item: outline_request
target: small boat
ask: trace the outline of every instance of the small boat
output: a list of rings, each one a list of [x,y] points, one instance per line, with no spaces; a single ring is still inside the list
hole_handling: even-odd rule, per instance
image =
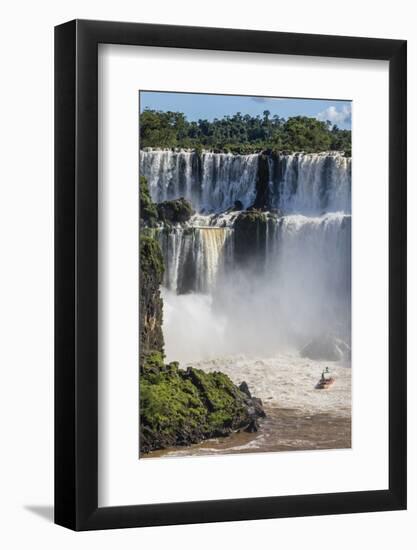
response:
[[[333,377],[328,377],[330,378],[321,378],[317,384],[316,383],[315,389],[319,389],[319,390],[323,389],[327,389],[334,384],[335,380]]]
[[[329,369],[327,366],[326,368],[322,373],[321,377],[317,384],[316,383],[315,389],[319,389],[319,390],[323,389],[327,389],[334,384],[335,380],[336,379],[331,376],[330,375]]]

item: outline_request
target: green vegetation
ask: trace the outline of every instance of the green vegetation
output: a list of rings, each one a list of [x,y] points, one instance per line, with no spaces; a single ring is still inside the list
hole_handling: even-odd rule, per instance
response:
[[[167,223],[183,223],[189,220],[194,213],[190,202],[184,198],[178,198],[180,199],[171,200],[162,202],[157,204],[157,209],[160,221]]]
[[[147,229],[142,231],[140,239],[140,274],[139,279],[140,285],[139,306],[140,348],[140,365],[143,365],[146,356],[154,354],[158,358],[163,356],[164,341],[162,332],[163,310],[163,305],[160,290],[160,286],[164,271],[164,266],[162,254],[158,241],[148,233],[152,230]]]
[[[164,366],[162,355],[152,354],[147,357],[141,370],[140,391],[141,437],[141,452],[177,445],[186,445],[200,441],[205,438],[224,436],[235,430],[249,427],[256,417],[264,414],[260,404],[256,414],[250,413],[248,406],[251,400],[247,395],[234,385],[228,376],[220,372],[207,373],[196,368],[180,369],[176,361]]]
[[[144,224],[151,227],[155,225],[158,219],[158,213],[156,204],[153,202],[149,192],[147,181],[145,177],[141,175],[139,184],[140,206],[140,217],[142,224]]]
[[[142,229],[146,229],[145,234],[151,235],[150,228],[154,228],[158,222],[169,223],[183,223],[189,220],[194,213],[190,202],[184,198],[166,201],[156,204],[152,200],[149,190],[146,178],[141,175],[139,184],[140,200],[140,218]]]
[[[164,363],[164,341],[162,329],[163,313],[163,304],[160,289],[164,272],[164,264],[162,252],[156,234],[160,229],[155,228],[157,220],[167,223],[187,220],[193,213],[190,203],[184,199],[175,200],[155,205],[150,197],[146,179],[141,177],[140,184],[141,223],[140,236],[140,355],[139,359],[140,371],[140,449],[143,453],[176,445],[187,445],[198,442],[209,437],[225,436],[238,429],[257,430],[257,418],[265,415],[260,401],[237,388],[227,376],[219,372],[207,373],[197,369],[189,368],[185,370],[180,369],[177,362]]]
[[[145,232],[141,235],[140,244],[140,261],[141,271],[145,279],[149,278],[155,281],[157,285],[161,285],[164,271],[164,263],[161,249],[157,240]]]
[[[298,116],[285,119],[275,115],[271,117],[269,111],[264,111],[263,117],[237,114],[210,121],[202,119],[189,122],[183,113],[146,110],[140,116],[140,127],[141,147],[166,148],[192,148],[199,152],[204,148],[220,151],[244,154],[266,150],[292,152],[296,151],[315,152],[332,150],[337,151],[344,151],[346,155],[351,155],[351,131],[341,129],[327,121],[320,121],[313,117]]]

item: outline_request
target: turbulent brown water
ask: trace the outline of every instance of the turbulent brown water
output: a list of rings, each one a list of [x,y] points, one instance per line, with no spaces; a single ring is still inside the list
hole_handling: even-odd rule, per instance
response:
[[[350,417],[339,417],[324,413],[306,416],[294,410],[270,408],[266,407],[267,416],[261,423],[259,432],[252,434],[244,432],[236,433],[224,438],[211,439],[189,447],[164,449],[160,451],[155,451],[143,457],[170,457],[216,455],[225,454],[305,450],[343,449],[351,447],[351,424]]]
[[[351,448],[351,369],[349,363],[315,361],[301,357],[295,352],[287,352],[264,359],[256,359],[244,356],[232,356],[219,359],[189,363],[208,372],[220,370],[228,374],[236,384],[245,380],[253,394],[261,398],[265,406],[267,417],[261,422],[259,431],[255,433],[240,432],[224,438],[211,439],[189,447],[167,449],[150,453],[149,457],[168,457],[229,454],[239,453]],[[336,381],[328,390],[316,390],[315,385],[327,365]]]

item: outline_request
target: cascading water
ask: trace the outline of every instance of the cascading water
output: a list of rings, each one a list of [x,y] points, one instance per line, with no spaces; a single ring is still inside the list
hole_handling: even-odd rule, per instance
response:
[[[197,212],[212,213],[219,213],[235,207],[236,200],[240,202],[243,210],[253,205],[256,199],[257,187],[259,154],[244,155],[204,152],[200,154],[190,151],[152,150],[142,150],[140,156],[140,173],[147,178],[152,199],[157,202],[184,197],[190,201]],[[311,154],[302,153],[268,155],[269,204],[263,205],[267,208],[279,209],[284,213],[296,213],[309,215],[340,211],[350,214],[351,178],[351,160],[340,153],[331,152]]]
[[[187,198],[198,212],[220,212],[234,206],[235,201],[239,200],[242,204],[242,208],[246,208],[253,204],[256,193],[256,182],[258,155],[235,155],[223,153],[204,152],[200,155],[194,152],[186,151],[156,150],[143,150],[140,155],[140,173],[147,178],[151,195],[155,203],[182,197]]]
[[[274,276],[276,289],[279,294],[280,308],[284,317],[290,319],[294,318],[293,311],[297,312],[293,333],[302,336],[328,330],[350,341],[351,262],[351,217],[340,212],[324,214],[318,217],[308,217],[301,215],[290,215],[282,217],[275,228],[276,235],[273,241],[273,249],[270,254],[270,275]]]
[[[210,293],[214,287],[219,267],[223,257],[223,251],[227,240],[231,234],[231,229],[223,227],[174,227],[170,230],[161,230],[158,235],[165,262],[164,286],[178,294],[185,294],[191,292]]]
[[[269,182],[271,195],[270,204],[273,208],[279,208],[285,213],[301,213],[309,215],[341,211],[350,214],[351,204],[351,160],[338,153],[330,153],[310,154],[301,153],[288,155],[277,155],[269,157]]]
[[[208,295],[213,322],[224,328],[224,335],[210,351],[233,353],[240,352],[272,353],[286,344],[299,348],[318,333],[330,330],[350,341],[351,227],[351,160],[340,153],[316,153],[234,155],[221,153],[161,150],[143,150],[140,156],[140,171],[147,179],[152,199],[157,202],[184,197],[190,201],[196,213],[188,223],[159,229],[159,238],[165,262],[164,287],[170,291],[170,296]],[[266,195],[264,187],[263,222],[257,226],[255,244],[243,234],[236,232],[235,223],[240,214],[257,202],[261,179],[261,157],[267,161]],[[242,250],[248,245],[248,262],[241,263]],[[195,331],[195,326],[189,326],[189,332]],[[178,319],[176,323],[184,323],[185,319]]]
[[[351,160],[339,153],[299,154],[268,155],[269,210],[278,210],[281,216],[271,215],[266,225],[264,258],[267,270],[278,279],[284,298],[294,294],[296,304],[304,293],[295,292],[296,285],[310,290],[310,295],[317,298],[324,293],[317,290],[327,288],[328,297],[325,303],[332,303],[328,296],[336,296],[338,292],[345,296],[351,280],[345,275],[350,273],[350,220]],[[233,226],[237,212],[226,212],[240,200],[242,210],[252,205],[256,198],[259,155],[236,155],[206,152],[199,155],[191,151],[150,150],[141,152],[141,173],[147,177],[152,198],[157,202],[185,196],[197,211],[204,214],[196,215],[187,226],[177,226],[159,231],[165,262],[164,285],[179,294],[194,292],[213,293],[220,266],[227,267],[233,274]]]
[[[238,434],[181,450],[170,450],[168,454],[179,455],[351,447],[351,377],[348,358],[339,361],[304,358],[301,349],[322,335],[330,333],[350,345],[351,301],[351,160],[340,153],[317,153],[232,155],[221,153],[161,150],[142,150],[140,156],[140,174],[147,178],[152,200],[159,202],[184,197],[190,201],[195,213],[187,223],[165,224],[156,229],[163,254],[165,268],[163,286],[165,352],[167,361],[179,361],[182,367],[189,365],[208,371],[218,370],[227,374],[238,385],[245,379],[254,395],[263,400],[267,416],[258,434]],[[323,393],[314,389],[324,367],[329,367],[336,381],[331,390]]]
[[[208,292],[213,288],[216,281],[216,276],[218,271],[220,260],[229,230],[225,228],[215,227],[211,227],[209,228],[201,228],[198,232],[202,247],[202,252],[199,256],[198,260],[197,269],[198,273],[203,274],[203,283],[199,286]]]

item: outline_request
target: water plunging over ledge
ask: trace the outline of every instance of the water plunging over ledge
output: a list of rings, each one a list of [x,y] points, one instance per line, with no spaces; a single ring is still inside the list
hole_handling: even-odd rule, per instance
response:
[[[165,266],[163,288],[166,361],[179,361],[182,367],[189,365],[208,371],[219,370],[228,374],[235,384],[245,380],[253,394],[262,399],[268,414],[257,434],[235,434],[225,439],[212,440],[187,448],[154,452],[148,456],[206,454],[351,447],[350,400],[351,373],[349,360],[330,362],[310,360],[300,357],[299,351],[315,337],[330,333],[350,344],[351,302],[351,160],[340,153],[316,153],[231,155],[224,153],[160,150],[144,150],[140,156],[140,173],[147,178],[152,199],[157,202],[185,197],[191,202],[196,213],[188,222],[157,229]],[[255,240],[238,229],[237,222],[240,215],[262,198],[263,203],[256,215]],[[326,394],[313,389],[326,364],[336,377],[336,384]]]
[[[257,182],[259,178],[260,158],[266,158],[267,166],[268,203],[265,207],[279,209],[286,213],[303,213],[308,215],[339,211],[350,213],[351,175],[351,159],[338,152],[318,153],[302,153],[263,155],[259,154],[237,155],[222,153],[161,150],[142,150],[140,156],[140,173],[147,178],[152,199],[157,202],[183,197],[189,200],[198,212],[221,212],[234,207],[236,201],[241,202],[241,208],[245,209],[254,204],[257,193]]]

